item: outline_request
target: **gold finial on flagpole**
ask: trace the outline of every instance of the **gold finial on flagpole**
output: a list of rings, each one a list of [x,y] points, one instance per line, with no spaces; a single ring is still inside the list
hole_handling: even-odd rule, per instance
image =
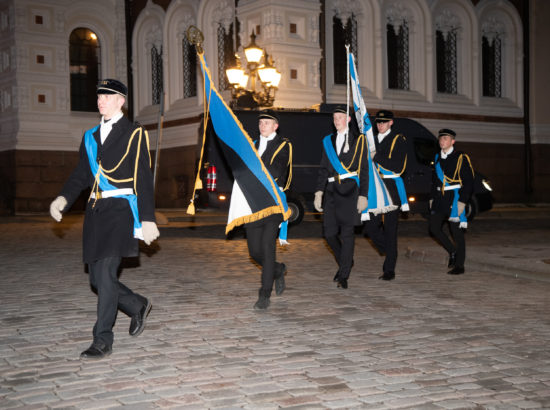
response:
[[[200,29],[199,29],[194,25],[190,25],[192,26],[189,26],[186,32],[187,39],[191,44],[195,45],[196,49],[198,53],[202,54],[203,52],[202,44],[204,40],[204,36]]]

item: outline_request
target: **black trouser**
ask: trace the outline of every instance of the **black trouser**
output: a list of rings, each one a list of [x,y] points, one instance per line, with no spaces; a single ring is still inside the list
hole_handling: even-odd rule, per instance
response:
[[[338,226],[333,229],[328,229],[325,225],[325,236],[326,240],[333,252],[339,267],[338,272],[339,279],[347,279],[349,278],[353,262],[354,248],[355,237],[354,236],[354,225],[340,225],[338,233]]]
[[[398,253],[397,244],[398,222],[400,210],[397,209],[384,214],[374,215],[371,214],[371,219],[365,222],[364,229],[364,234],[370,238],[379,252],[386,255],[383,267],[383,273],[395,273],[395,269]]]
[[[129,316],[135,316],[143,306],[146,300],[143,296],[137,294],[121,283],[118,279],[117,274],[121,259],[120,257],[108,257],[89,264],[89,277],[91,286],[97,291],[98,298],[97,307],[97,320],[94,326],[93,331],[94,342],[102,342],[110,346],[112,345],[114,336],[112,331],[116,318],[117,310],[120,310]]]
[[[442,245],[448,253],[456,252],[456,258],[455,267],[463,268],[465,260],[465,243],[464,234],[461,228],[459,227],[460,223],[448,221],[451,234],[454,241],[454,245],[448,236],[443,231],[443,223],[448,220],[449,215],[442,213],[434,213],[430,215],[429,224],[429,229],[432,234]]]
[[[276,261],[276,243],[279,226],[281,222],[280,218],[274,218],[268,217],[261,223],[245,224],[248,248],[251,258],[257,263],[262,266],[261,283],[261,289],[264,293],[268,297],[271,293],[275,277],[282,273],[282,264]]]

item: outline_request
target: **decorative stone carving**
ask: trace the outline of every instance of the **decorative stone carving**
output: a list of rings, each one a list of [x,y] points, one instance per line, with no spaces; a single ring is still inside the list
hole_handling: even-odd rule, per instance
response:
[[[270,9],[262,14],[262,38],[266,40],[271,39],[282,40],[284,33],[284,20],[281,12],[277,10]]]
[[[403,3],[393,3],[387,8],[386,13],[386,18],[387,24],[391,24],[397,36],[401,27],[405,22],[409,27],[413,24],[412,13]]]
[[[65,29],[65,24],[66,20],[65,13],[59,10],[55,12],[55,19],[54,23],[55,31],[59,33],[63,33]]]
[[[309,42],[314,43],[318,43],[319,39],[319,17],[317,16],[311,16],[309,20],[309,25],[308,36]]]
[[[454,31],[456,32],[460,30],[460,19],[448,9],[444,9],[435,19],[435,24],[436,30],[441,31],[442,34],[445,41],[447,40],[448,33]]]
[[[57,110],[63,112],[67,111],[68,109],[68,104],[67,87],[57,87]]]
[[[69,66],[68,62],[67,49],[65,48],[59,48],[57,49],[56,58],[56,71],[59,72],[67,72]]]
[[[481,27],[482,35],[487,38],[490,46],[492,46],[494,40],[497,38],[503,39],[506,34],[505,25],[500,21],[494,17],[490,17],[483,22]]]
[[[20,46],[15,48],[15,50],[17,58],[14,60],[17,67],[22,70],[27,70],[28,68],[28,60],[29,62],[28,49],[25,47]]]
[[[224,29],[224,31],[227,35],[229,33],[231,25],[234,20],[234,9],[233,4],[226,0],[222,0],[224,1],[219,2],[213,14],[213,19],[215,23],[221,24]]]
[[[192,25],[196,25],[195,19],[193,15],[187,13],[179,23],[177,29],[177,35],[178,41],[181,41],[186,35],[187,29]]]
[[[319,61],[312,61],[310,64],[310,82],[309,86],[313,88],[318,88],[320,83],[320,66]]]
[[[341,20],[343,26],[347,25],[348,22],[351,18],[354,13],[354,10],[357,9],[356,2],[353,0],[335,0],[333,7],[333,11],[335,16]]]
[[[146,42],[145,40],[147,50],[150,50],[154,45],[156,49],[160,51],[162,44],[162,33],[161,28],[157,25],[155,24],[146,35]]]

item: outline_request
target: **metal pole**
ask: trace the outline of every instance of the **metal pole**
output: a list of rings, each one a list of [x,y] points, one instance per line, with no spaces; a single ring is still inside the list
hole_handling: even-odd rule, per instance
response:
[[[162,135],[162,130],[164,114],[164,101],[165,97],[164,90],[163,88],[161,91],[160,105],[158,121],[157,132],[157,137],[155,155],[155,165],[153,179],[154,177],[154,187],[156,192],[157,178],[157,173],[159,166],[159,162],[160,150]]]

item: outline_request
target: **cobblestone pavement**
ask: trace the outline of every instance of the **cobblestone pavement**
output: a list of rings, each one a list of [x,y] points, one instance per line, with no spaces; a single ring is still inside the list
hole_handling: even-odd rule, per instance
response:
[[[282,296],[274,296],[267,312],[253,311],[259,285],[259,270],[248,258],[245,241],[239,236],[226,241],[222,225],[206,221],[200,226],[173,218],[153,248],[143,248],[140,263],[125,269],[120,280],[154,301],[144,334],[132,339],[128,334],[129,318],[121,313],[116,323],[113,355],[101,361],[82,361],[78,355],[91,343],[91,329],[95,319],[95,297],[90,290],[81,260],[81,215],[68,215],[60,225],[41,215],[0,219],[0,408],[66,408],[91,409],[125,407],[131,409],[168,408],[193,409],[217,408],[274,409],[398,409],[507,409],[550,408],[550,283],[518,275],[501,275],[468,258],[466,274],[455,277],[444,274],[444,254],[404,222],[396,281],[377,281],[382,260],[365,239],[358,237],[349,290],[337,289],[332,280],[336,266],[321,237],[321,225],[312,219],[291,230],[291,245],[277,254],[288,266],[287,289]],[[530,238],[541,246],[524,244],[524,251],[541,255],[549,245],[539,239],[549,231],[534,230],[511,233],[517,242]],[[511,256],[511,240],[503,245],[478,238],[478,244],[486,243],[485,255],[494,247]],[[475,230],[467,243],[477,243]],[[544,262],[536,275],[545,275]]]

